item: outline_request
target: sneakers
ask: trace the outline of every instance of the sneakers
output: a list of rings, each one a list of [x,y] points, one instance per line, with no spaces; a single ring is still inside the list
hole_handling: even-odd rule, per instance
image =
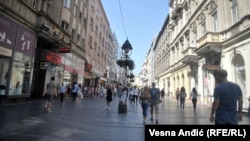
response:
[[[48,111],[48,112],[52,112],[49,108]]]

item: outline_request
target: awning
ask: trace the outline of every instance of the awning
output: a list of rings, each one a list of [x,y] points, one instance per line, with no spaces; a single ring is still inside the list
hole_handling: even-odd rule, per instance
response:
[[[107,81],[107,79],[103,77],[100,77],[100,80]]]

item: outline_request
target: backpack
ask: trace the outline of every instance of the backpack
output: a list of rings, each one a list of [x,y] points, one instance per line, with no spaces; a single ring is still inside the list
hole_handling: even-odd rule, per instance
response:
[[[160,93],[159,89],[155,88],[151,88],[150,91],[151,97],[151,101],[159,101],[160,99]]]

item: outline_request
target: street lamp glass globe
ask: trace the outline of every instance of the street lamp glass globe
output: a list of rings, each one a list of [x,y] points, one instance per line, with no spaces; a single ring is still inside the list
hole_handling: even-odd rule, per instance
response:
[[[128,54],[131,49],[132,51],[132,47],[129,41],[127,40],[126,40],[122,47],[122,50],[124,50],[125,54]]]

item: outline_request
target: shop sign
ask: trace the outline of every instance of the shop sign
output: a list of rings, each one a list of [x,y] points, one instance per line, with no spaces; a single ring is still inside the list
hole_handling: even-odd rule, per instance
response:
[[[206,70],[211,71],[219,70],[220,68],[220,66],[218,65],[206,65]]]
[[[47,50],[43,50],[41,56],[41,60],[50,62],[56,64],[60,65],[61,63],[62,65],[63,60],[62,62],[63,58],[58,54]]]
[[[50,67],[50,62],[40,62],[40,69],[49,69]]]
[[[62,57],[56,54],[57,53],[50,52],[46,55],[46,60],[56,64],[62,64],[61,58]]]
[[[0,14],[0,46],[6,47],[12,49],[14,48],[16,38],[16,34],[18,26],[18,24],[11,20]]]
[[[85,65],[86,70],[91,71],[92,69],[92,65],[86,62]]]
[[[59,53],[70,53],[70,48],[66,47],[59,47]]]
[[[35,33],[31,31],[30,31],[23,27],[19,25],[18,29],[17,40],[16,46],[16,50],[25,54],[25,55],[32,56],[33,53],[35,48]]]

